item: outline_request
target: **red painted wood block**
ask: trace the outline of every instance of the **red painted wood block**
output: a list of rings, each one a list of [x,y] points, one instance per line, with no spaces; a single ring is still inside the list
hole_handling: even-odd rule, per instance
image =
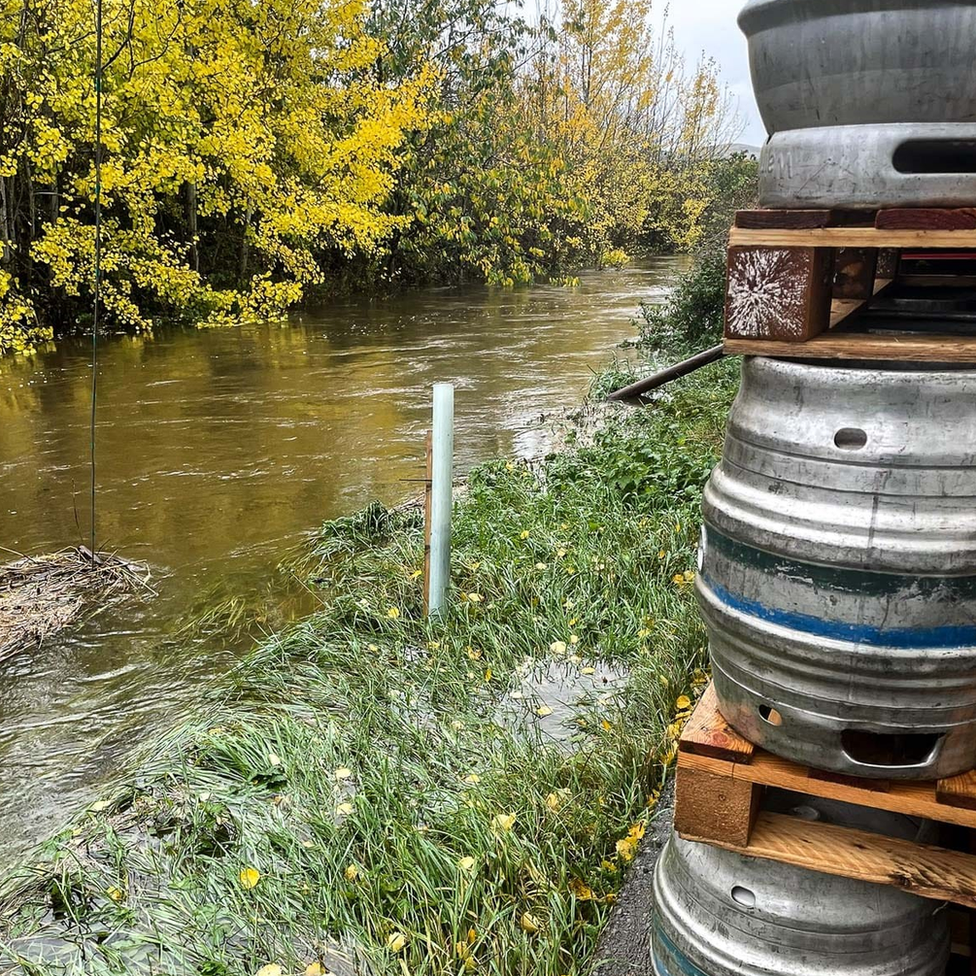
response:
[[[761,339],[791,342],[803,342],[825,331],[829,327],[834,265],[832,249],[805,247],[739,246],[729,248],[726,302],[725,335],[726,339]]]

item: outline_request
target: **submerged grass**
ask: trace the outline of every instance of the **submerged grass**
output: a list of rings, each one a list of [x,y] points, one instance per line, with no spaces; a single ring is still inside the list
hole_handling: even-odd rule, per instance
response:
[[[676,385],[647,410],[614,416],[587,447],[567,451],[536,466],[495,461],[475,470],[455,510],[453,584],[448,610],[434,623],[422,618],[422,527],[419,513],[375,507],[325,526],[306,555],[304,573],[323,597],[323,610],[258,648],[201,718],[187,720],[147,756],[137,779],[88,811],[0,886],[0,913],[7,969],[27,974],[324,974],[583,974],[652,809],[665,767],[675,752],[674,714],[685,712],[705,661],[705,643],[691,595],[701,485],[717,456],[734,383],[732,366],[721,364]],[[603,686],[606,672],[626,676]]]

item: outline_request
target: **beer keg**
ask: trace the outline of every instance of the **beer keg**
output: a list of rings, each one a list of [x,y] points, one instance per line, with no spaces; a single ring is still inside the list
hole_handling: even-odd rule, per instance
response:
[[[774,753],[817,768],[866,777],[928,780],[972,769],[976,755],[976,368],[876,366],[748,358],[743,361],[741,388],[730,414],[723,458],[704,489],[702,542],[696,590],[708,633],[715,686],[722,714],[743,736]]]
[[[771,138],[762,152],[760,198],[763,206],[782,208],[824,207],[969,206],[976,197],[976,60],[973,56],[973,39],[976,35],[976,4],[970,0],[751,0],[740,13],[739,24],[748,37],[753,84],[763,121]]]
[[[893,888],[822,874],[787,865],[747,857],[707,845],[683,841],[675,834],[668,842],[655,868],[651,947],[655,976],[936,976],[942,976],[949,956],[949,936],[944,905]],[[905,817],[794,795],[791,800],[779,799],[795,815],[916,840],[924,826]]]

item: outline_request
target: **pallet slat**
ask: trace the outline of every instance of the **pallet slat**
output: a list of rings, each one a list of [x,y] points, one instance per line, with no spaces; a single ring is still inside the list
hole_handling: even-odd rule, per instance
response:
[[[728,777],[738,782],[771,787],[976,829],[976,771],[938,781],[901,781],[875,780],[829,775],[774,755],[748,743],[732,729],[721,715],[714,686],[710,684],[696,706],[679,740],[678,767],[679,778],[690,779],[699,772]]]
[[[729,726],[718,710],[718,703],[714,685],[710,683],[683,730],[680,741],[680,748],[684,751],[703,756],[735,762],[743,762],[751,759],[756,747]]]
[[[836,333],[831,331],[802,343],[790,343],[766,340],[740,339],[728,339],[723,343],[726,355],[754,355],[788,358],[889,361],[912,361],[975,364],[976,360],[976,337],[947,334]]]
[[[866,832],[763,811],[756,818],[749,843],[744,845],[707,838],[708,843],[739,853],[862,881],[895,886],[923,897],[960,904],[976,909],[976,856]],[[682,834],[688,840],[707,840],[688,834]]]
[[[850,227],[839,226],[792,229],[732,227],[728,243],[734,247],[764,246],[768,247],[869,248],[953,249],[962,250],[976,249],[976,229],[891,229],[872,227]]]

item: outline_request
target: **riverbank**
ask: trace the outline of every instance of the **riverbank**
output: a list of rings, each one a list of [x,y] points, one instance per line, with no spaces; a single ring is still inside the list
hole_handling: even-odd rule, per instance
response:
[[[691,592],[701,487],[718,453],[736,374],[728,362],[681,381],[646,410],[611,416],[586,447],[572,446],[540,463],[493,461],[474,469],[455,513],[454,585],[449,611],[434,625],[422,617],[422,527],[417,513],[372,506],[359,515],[326,524],[297,569],[322,600],[320,612],[258,648],[199,716],[182,723],[144,758],[139,779],[107,795],[1,885],[5,958],[23,973],[138,973],[263,974],[367,972],[583,974],[656,802],[656,791],[675,750],[675,715],[687,711],[707,655]]]

